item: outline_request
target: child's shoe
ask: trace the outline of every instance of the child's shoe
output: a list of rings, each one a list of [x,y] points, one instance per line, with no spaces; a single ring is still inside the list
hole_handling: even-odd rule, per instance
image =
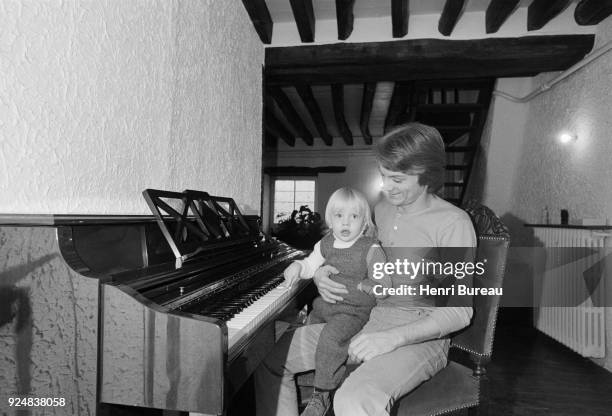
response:
[[[324,416],[327,412],[331,406],[331,395],[329,391],[321,391],[315,390],[312,395],[306,407],[300,416]]]

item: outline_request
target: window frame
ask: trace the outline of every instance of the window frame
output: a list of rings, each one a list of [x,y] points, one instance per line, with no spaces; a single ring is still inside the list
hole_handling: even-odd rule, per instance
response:
[[[269,217],[270,223],[270,227],[278,224],[275,220],[275,208],[276,202],[275,198],[276,192],[276,180],[286,180],[295,181],[306,180],[314,182],[314,199],[313,206],[309,206],[309,209],[314,212],[318,211],[317,210],[318,196],[318,176],[293,175],[289,176],[281,175],[271,175],[271,182],[270,186],[271,190],[270,195],[271,200]]]

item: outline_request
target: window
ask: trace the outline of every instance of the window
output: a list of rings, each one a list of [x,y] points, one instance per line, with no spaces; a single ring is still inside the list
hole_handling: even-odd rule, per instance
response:
[[[273,222],[277,223],[285,219],[289,218],[294,210],[298,210],[300,206],[307,205],[313,211],[315,211],[315,179],[277,179],[274,183],[274,197]]]

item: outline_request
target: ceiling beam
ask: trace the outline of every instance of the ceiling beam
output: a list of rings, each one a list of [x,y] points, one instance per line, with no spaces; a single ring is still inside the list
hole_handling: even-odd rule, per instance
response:
[[[272,135],[276,137],[280,137],[286,144],[292,147],[295,145],[295,136],[275,117],[271,111],[266,110],[265,115],[265,129]]]
[[[281,87],[275,86],[268,87],[268,93],[275,101],[287,120],[299,134],[300,136],[307,145],[313,145],[313,137],[310,132],[293,106],[290,100],[284,92]]]
[[[338,130],[345,142],[349,146],[353,145],[353,138],[352,133],[349,128],[345,120],[344,111],[344,86],[341,84],[332,84],[331,88],[332,92],[332,97],[333,109],[334,115]]]
[[[496,33],[502,25],[515,10],[520,0],[492,0],[487,8],[485,16],[485,21],[486,33]]]
[[[326,145],[331,146],[333,141],[332,137],[327,130],[326,124],[319,106],[311,90],[310,86],[304,85],[296,85],[295,88],[302,101],[308,110],[313,121],[318,131],[320,136]]]
[[[409,0],[392,0],[391,5],[392,27],[392,33],[394,38],[400,38],[405,36],[408,32],[409,10]]]
[[[397,82],[394,87],[393,93],[390,102],[385,121],[385,133],[391,128],[399,124],[400,118],[403,114],[406,114],[406,110],[413,91],[413,83],[403,82]]]
[[[599,23],[611,14],[612,14],[612,0],[581,0],[575,8],[574,15],[576,22],[580,25],[594,25]]]
[[[273,23],[268,9],[264,0],[242,0],[243,5],[247,11],[255,29],[261,40],[264,44],[270,44],[272,39]]]
[[[565,70],[580,60],[593,48],[594,35],[557,35],[553,36],[533,36],[514,38],[491,38],[466,40],[416,39],[382,42],[360,43],[341,43],[311,46],[283,47],[268,47],[265,51],[265,67],[266,85],[291,85],[296,83],[313,84],[353,83],[429,79],[443,79],[533,76],[538,73]]]
[[[569,4],[571,0],[535,0],[528,6],[528,12],[527,27],[528,31],[536,30],[540,29],[544,26],[551,20],[563,11]]]
[[[290,0],[291,7],[301,40],[303,43],[310,43],[314,41],[315,37],[315,21],[312,0]]]
[[[336,7],[336,11],[338,34],[338,40],[346,40],[351,34],[353,30],[354,16],[353,10],[354,6],[355,0],[335,0]]]
[[[369,130],[369,122],[373,105],[373,101],[376,89],[376,83],[366,83],[363,87],[363,93],[361,110],[360,119],[360,128],[365,144],[370,145],[372,144],[372,138],[371,134]]]
[[[464,8],[465,0],[446,0],[444,8],[439,20],[438,29],[441,34],[445,36],[450,36]]]
[[[311,167],[289,166],[271,166],[264,168],[264,173],[277,176],[317,176],[321,173],[342,173],[346,171],[346,166],[331,166]]]

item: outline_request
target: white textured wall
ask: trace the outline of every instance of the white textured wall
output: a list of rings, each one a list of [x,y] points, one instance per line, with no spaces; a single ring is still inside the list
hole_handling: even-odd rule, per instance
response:
[[[485,136],[487,150],[486,175],[481,195],[485,203],[492,205],[510,226],[514,245],[530,244],[533,233],[522,224],[540,222],[542,207],[548,206],[552,221],[558,223],[560,209],[569,209],[571,222],[584,217],[607,218],[612,222],[612,147],[612,51],[604,55],[547,91],[525,104],[505,103],[500,97],[494,101],[495,109],[489,120],[489,134]],[[530,88],[528,80],[508,80],[498,83],[498,89],[521,97],[557,74],[541,74],[534,78]],[[612,40],[612,17],[597,25],[595,49]],[[612,370],[612,308],[608,309],[606,319],[607,357],[599,363]],[[565,130],[579,135],[576,142],[563,146],[556,138]],[[507,272],[520,271],[519,258],[514,265],[511,258]]]
[[[261,68],[264,50],[240,1],[207,0],[141,1],[99,0],[38,1],[0,0],[0,172],[0,212],[19,213],[148,213],[140,192],[147,187],[175,190],[191,188],[234,197],[240,203],[258,211],[260,196],[261,114]]]
[[[612,219],[612,161],[610,157],[612,146],[610,136],[612,129],[612,52],[610,52],[530,102],[523,149],[518,168],[519,173],[512,210],[517,216],[531,222],[537,220],[542,206],[548,206],[556,221],[560,208],[569,209],[571,218],[595,217]],[[599,27],[597,36],[599,45],[604,39],[612,41],[612,17]],[[556,136],[563,131],[573,132],[579,136],[576,142],[565,145],[559,143]],[[541,84],[541,79],[536,79],[535,85]]]
[[[486,124],[482,135],[480,144],[481,148],[468,186],[467,196],[481,201],[499,215],[507,212],[513,198],[512,194],[518,175],[517,166],[522,155],[522,149],[528,113],[528,105],[513,102],[494,95],[492,98]],[[521,97],[531,92],[533,88],[532,78],[501,78],[496,81],[495,89],[514,96]]]
[[[483,139],[484,159],[475,174],[472,192],[501,215],[507,215],[518,224],[540,222],[542,207],[548,206],[553,221],[558,222],[560,208],[569,209],[571,222],[586,217],[608,218],[612,222],[612,163],[609,156],[612,151],[610,136],[612,129],[612,51],[604,55],[527,103],[515,103],[500,97],[494,97]],[[556,77],[559,73],[546,73],[533,78],[500,79],[495,88],[518,97],[526,95],[544,83]],[[612,39],[612,17],[597,26],[595,49]],[[559,134],[566,131],[578,134],[578,142],[562,145],[558,140]],[[522,226],[514,229],[515,242],[526,242],[528,238]]]
[[[5,415],[94,415],[96,407],[96,385],[98,328],[98,281],[75,273],[61,257],[56,230],[48,227],[0,227],[0,317],[0,414]],[[65,398],[65,405],[33,408],[29,410],[9,406],[8,399],[17,396]]]
[[[530,103],[528,120],[525,131],[525,143],[518,168],[519,173],[511,208],[513,214],[526,222],[536,221],[543,206],[547,206],[556,223],[561,208],[569,209],[570,219],[590,217],[612,219],[612,139],[612,51],[603,56],[548,92],[537,97]],[[612,308],[608,308],[606,316],[606,358],[600,363],[612,371]],[[599,24],[596,39],[596,47],[612,40],[612,17]],[[578,141],[564,146],[556,141],[557,134],[565,130],[578,134]],[[608,304],[612,300],[609,295]]]

